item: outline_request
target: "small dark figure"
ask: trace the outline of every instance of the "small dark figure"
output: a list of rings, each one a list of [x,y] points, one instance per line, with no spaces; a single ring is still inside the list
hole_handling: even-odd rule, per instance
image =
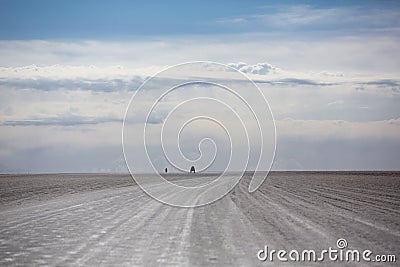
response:
[[[165,173],[168,173],[168,169],[166,167],[165,169]]]
[[[191,166],[190,173],[193,173],[191,172],[195,173],[195,167],[193,166]]]

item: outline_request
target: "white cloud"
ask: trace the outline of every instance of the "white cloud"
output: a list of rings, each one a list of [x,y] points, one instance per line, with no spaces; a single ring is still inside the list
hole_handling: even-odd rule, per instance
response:
[[[49,84],[54,84],[53,89],[65,88],[66,89],[80,89],[97,91],[112,91],[122,89],[124,85],[129,84],[137,87],[148,77],[154,75],[169,66],[156,66],[137,68],[118,66],[109,66],[81,65],[57,65],[43,66],[32,65],[17,67],[0,67],[0,85],[10,88],[34,88],[42,90],[49,90]],[[348,72],[335,72],[321,71],[317,72],[307,71],[294,71],[278,67],[266,62],[253,64],[249,64],[242,62],[236,63],[227,63],[227,65],[248,75],[257,82],[262,82],[266,81],[270,82],[279,83],[313,85],[326,85],[351,83],[359,85],[359,88],[382,88],[387,87],[398,88],[400,83],[397,75],[388,73],[384,74],[376,73],[363,74]],[[204,73],[205,78],[211,78],[213,74],[212,69]],[[218,77],[219,78],[230,78],[231,74],[227,72],[227,75]],[[177,73],[178,77],[182,74]]]
[[[49,79],[56,80],[77,79],[96,80],[103,79],[107,80],[116,79],[128,80],[151,75],[163,68],[163,66],[137,69],[133,68],[128,68],[121,66],[108,66],[102,67],[91,65],[59,65],[59,64],[47,66],[38,66],[34,64],[32,65],[17,67],[0,67],[0,79],[4,79],[8,80],[13,79]]]
[[[58,65],[50,66],[39,66],[32,65],[24,67],[0,67],[0,122],[7,125],[30,124],[42,124],[83,123],[98,121],[90,118],[98,118],[102,121],[121,120],[127,104],[133,93],[140,85],[147,75],[156,73],[154,68],[132,69],[118,66],[110,67]],[[340,119],[354,121],[361,121],[389,119],[398,116],[400,110],[394,104],[400,96],[400,80],[386,78],[382,79],[381,75],[370,75],[366,76],[346,74],[336,75],[328,75],[324,72],[296,72],[283,70],[268,63],[249,64],[243,63],[230,63],[229,65],[244,72],[252,78],[264,92],[268,98],[277,119],[288,117],[299,119],[317,119],[322,120]],[[232,76],[228,73],[224,79]],[[359,109],[365,106],[369,109]],[[183,100],[178,96],[178,100]]]
[[[0,142],[0,161],[11,168],[22,167],[36,170],[52,168],[46,161],[57,157],[59,170],[83,170],[83,164],[96,165],[96,159],[102,158],[101,164],[114,161],[121,156],[120,131],[119,126],[127,104],[135,89],[146,76],[154,74],[163,67],[186,61],[203,59],[224,62],[251,62],[247,63],[230,63],[254,79],[268,98],[277,121],[280,162],[289,162],[288,168],[303,167],[309,169],[313,160],[317,162],[319,155],[299,155],[307,149],[319,151],[322,145],[330,148],[325,151],[340,159],[340,155],[335,149],[359,142],[361,148],[384,141],[388,147],[395,147],[399,142],[399,83],[400,53],[397,36],[380,36],[371,39],[367,36],[349,37],[332,37],[325,40],[311,39],[290,39],[277,36],[255,34],[217,37],[212,40],[208,37],[179,38],[160,41],[147,40],[118,43],[104,42],[4,41],[0,43],[0,55],[1,60],[0,77]],[[377,164],[383,166],[386,159],[399,155],[392,151]],[[295,145],[291,148],[292,140],[301,140]],[[26,167],[18,163],[18,159],[27,163]],[[32,157],[38,158],[34,163],[29,163]],[[301,161],[301,157],[308,158],[308,162]],[[68,162],[68,167],[63,168],[63,162]],[[293,120],[283,120],[289,116]],[[358,166],[366,166],[361,162]],[[365,151],[358,148],[357,152]]]
[[[272,66],[271,64],[267,63],[258,63],[254,65],[249,65],[245,63],[241,62],[239,63],[230,63],[227,65],[246,74],[263,75],[264,75],[272,73],[276,73],[280,71],[280,69]]]
[[[274,14],[258,15],[253,16],[253,19],[260,20],[265,24],[270,23],[276,26],[285,27],[293,26],[297,27],[301,26],[314,24],[318,23],[323,25],[337,23],[337,18],[341,17],[345,17],[350,14],[351,10],[343,8],[315,8],[309,5],[294,5],[296,6],[282,7],[278,12]]]
[[[378,29],[392,29],[400,26],[398,19],[398,12],[396,9],[367,7],[355,6],[322,8],[309,5],[299,4],[301,5],[270,5],[260,9],[258,13],[254,14],[222,18],[216,20],[216,24],[221,25],[235,27],[241,27],[250,31],[260,31],[261,28],[271,31],[296,29],[302,31],[324,30],[333,34],[339,34],[345,32],[372,31]]]
[[[43,127],[84,125],[107,123],[105,122],[121,122],[128,102],[132,94],[130,91],[118,91],[104,92],[79,90],[57,89],[47,91],[32,89],[6,89],[2,88],[0,91],[0,125],[13,125],[20,131],[24,132],[24,126],[35,125]],[[4,132],[0,132],[0,139],[3,138]]]
[[[340,36],[326,36],[320,39],[313,35],[297,36],[288,36],[283,33],[243,34],[212,36],[178,36],[172,37],[146,38],[121,42],[83,41],[74,42],[38,41],[33,40],[21,41],[0,41],[0,49],[1,67],[20,67],[34,64],[39,67],[59,65],[74,66],[86,66],[87,69],[70,69],[69,73],[75,71],[75,76],[84,75],[88,70],[96,72],[104,76],[107,68],[112,73],[116,71],[129,73],[131,69],[144,69],[155,66],[151,72],[163,66],[178,64],[186,61],[207,60],[227,63],[232,62],[246,62],[254,64],[258,62],[266,62],[288,71],[315,72],[326,71],[332,73],[338,72],[351,73],[372,73],[397,75],[400,69],[399,57],[400,53],[398,33],[388,33],[372,35]],[[59,76],[65,75],[56,67],[54,71]],[[106,69],[96,70],[90,70],[90,66]],[[109,66],[121,66],[121,70]]]

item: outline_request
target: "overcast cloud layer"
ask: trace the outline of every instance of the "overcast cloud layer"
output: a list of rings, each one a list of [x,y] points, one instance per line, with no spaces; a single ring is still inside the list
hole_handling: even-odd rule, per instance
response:
[[[194,60],[204,60],[221,62],[241,71],[253,79],[266,96],[276,119],[277,135],[277,152],[273,170],[387,170],[400,169],[400,62],[399,9],[376,4],[369,10],[358,7],[327,7],[304,5],[261,7],[242,15],[221,14],[202,23],[215,27],[210,32],[157,34],[120,39],[93,36],[71,40],[44,38],[3,38],[8,34],[4,29],[0,31],[4,35],[0,44],[0,172],[52,172],[127,171],[123,158],[121,142],[121,130],[124,113],[131,97],[145,79],[168,66]],[[216,171],[224,166],[215,166]]]

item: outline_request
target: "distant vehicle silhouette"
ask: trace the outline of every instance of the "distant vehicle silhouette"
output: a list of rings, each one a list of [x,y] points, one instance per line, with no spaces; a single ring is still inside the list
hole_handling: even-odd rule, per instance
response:
[[[165,173],[168,173],[168,169],[166,167],[165,169]]]
[[[190,171],[191,174],[192,172],[195,173],[195,167],[193,166],[191,166]]]

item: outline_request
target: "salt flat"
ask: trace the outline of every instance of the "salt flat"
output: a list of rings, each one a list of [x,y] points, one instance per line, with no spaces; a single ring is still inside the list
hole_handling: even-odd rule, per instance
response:
[[[225,197],[209,205],[196,208],[178,208],[169,206],[154,200],[141,191],[127,175],[103,174],[0,175],[0,265],[95,265],[106,266],[115,265],[136,266],[205,266],[209,265],[234,266],[271,266],[271,262],[260,262],[256,253],[265,246],[275,249],[309,249],[320,250],[336,246],[336,239],[345,238],[350,248],[363,250],[368,249],[377,254],[396,254],[399,258],[400,238],[400,172],[276,172],[271,174],[259,190],[253,193],[247,193],[249,180],[247,176]],[[396,266],[396,263],[374,263],[378,266]],[[187,176],[186,179],[210,179],[200,176]],[[301,266],[305,263],[286,263],[285,265]],[[332,265],[327,261],[321,265]],[[186,178],[178,175],[178,180]],[[280,263],[274,260],[274,266]],[[342,261],[338,266],[346,265]]]

